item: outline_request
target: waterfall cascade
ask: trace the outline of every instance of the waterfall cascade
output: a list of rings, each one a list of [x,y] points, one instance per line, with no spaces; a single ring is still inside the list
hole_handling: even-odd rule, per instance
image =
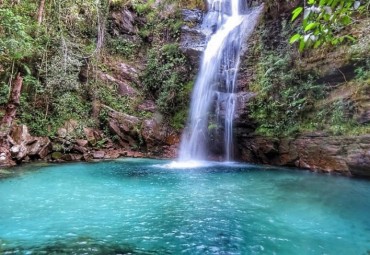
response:
[[[188,123],[183,135],[180,148],[179,161],[207,160],[208,129],[210,125],[210,119],[212,118],[223,124],[224,142],[224,158],[227,162],[233,159],[233,119],[237,101],[236,94],[236,81],[242,47],[245,40],[252,32],[262,8],[258,8],[251,10],[247,10],[245,1],[239,0],[208,0],[208,12],[203,21],[202,27],[211,32],[203,55],[198,76],[195,85],[192,96]]]

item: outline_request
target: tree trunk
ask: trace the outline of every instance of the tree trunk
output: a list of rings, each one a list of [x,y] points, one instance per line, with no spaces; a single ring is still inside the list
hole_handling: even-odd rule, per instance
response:
[[[14,117],[15,119],[17,109],[20,103],[21,88],[22,88],[23,79],[20,74],[21,73],[18,73],[12,84],[9,99],[6,108],[5,113],[2,119],[1,124],[2,128],[9,128],[12,124]]]
[[[42,25],[41,24],[43,20],[43,16],[44,10],[45,0],[40,0],[40,4],[39,5],[37,17],[38,23],[38,25]]]

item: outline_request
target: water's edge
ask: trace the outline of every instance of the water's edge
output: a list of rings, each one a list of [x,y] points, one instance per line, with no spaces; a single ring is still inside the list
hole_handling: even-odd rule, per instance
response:
[[[178,162],[176,158],[150,157],[146,156],[138,157],[126,157],[122,156],[122,157],[107,159],[94,159],[87,161],[78,160],[62,161],[35,160],[34,161],[22,162],[18,165],[3,167],[0,168],[0,179],[11,178],[17,175],[20,169],[26,167],[26,168],[31,167],[38,165],[41,167],[47,167],[55,165],[72,164],[76,163],[80,163],[93,164],[103,162],[107,162],[125,159],[139,159],[158,160],[169,161],[176,164]],[[278,172],[280,168],[288,169],[292,171],[307,171],[318,174],[323,175],[340,176],[350,178],[361,179],[370,181],[370,177],[365,175],[351,175],[346,172],[336,171],[328,171],[309,168],[305,168],[294,166],[290,166],[274,164],[266,164],[256,163],[252,161],[236,161],[233,163],[240,164],[249,164],[258,167],[267,167],[276,168]],[[215,164],[219,164],[223,161],[207,161]],[[20,171],[24,171],[23,169]]]

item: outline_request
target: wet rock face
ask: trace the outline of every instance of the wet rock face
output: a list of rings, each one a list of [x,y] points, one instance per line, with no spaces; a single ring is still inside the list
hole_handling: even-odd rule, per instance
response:
[[[205,31],[201,28],[201,24],[203,19],[204,13],[200,10],[182,10],[183,19],[186,24],[181,29],[181,35],[180,48],[184,53],[190,60],[195,67],[199,66],[200,58],[202,53],[205,49],[207,36]]]
[[[239,138],[239,147],[241,159],[250,162],[275,165],[296,167],[325,172],[334,172],[350,176],[359,176],[370,177],[370,135],[351,137],[331,137],[320,134],[313,134],[299,137],[294,139],[290,138],[284,138],[280,139],[274,138],[255,137],[251,136],[247,137]]]

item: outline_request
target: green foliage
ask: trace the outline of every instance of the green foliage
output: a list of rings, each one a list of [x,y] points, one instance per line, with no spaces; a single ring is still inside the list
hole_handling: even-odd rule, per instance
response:
[[[78,74],[82,65],[81,61],[74,55],[64,52],[64,55],[58,54],[52,57],[50,61],[46,66],[42,66],[41,73],[45,78],[46,88],[50,94],[55,94],[59,95],[65,92],[73,91],[77,91],[81,85],[78,81]]]
[[[303,77],[294,69],[291,55],[287,52],[263,51],[258,67],[258,75],[257,82],[250,88],[258,94],[251,107],[251,115],[259,124],[257,132],[266,135],[289,135],[298,131],[297,127],[306,116],[306,114],[313,106],[315,101],[323,96],[324,92],[322,87],[314,84],[310,77]]]
[[[107,45],[108,51],[112,54],[117,54],[127,59],[133,59],[138,50],[138,45],[127,39],[118,37],[112,38],[112,37],[107,39]]]
[[[30,104],[26,97],[22,97],[20,109],[20,116],[19,120],[30,128],[30,131],[35,135],[46,136],[50,136],[54,134],[58,128],[62,126],[67,120],[74,119],[82,122],[86,125],[90,115],[91,105],[76,93],[72,92],[63,93],[63,96],[55,99],[50,106],[49,111],[46,110],[41,102],[34,104]]]
[[[152,46],[157,46],[162,45],[169,42],[178,41],[180,38],[181,27],[183,23],[181,14],[178,9],[174,9],[170,11],[160,11],[165,4],[161,3],[156,9],[153,8],[149,9],[147,14],[145,15],[146,21],[144,25],[140,27],[139,34],[143,40],[151,42]]]
[[[1,82],[0,85],[0,105],[3,105],[7,103],[9,95],[10,89],[8,85],[3,82]]]
[[[180,37],[181,22],[180,7],[201,5],[200,1],[196,0],[179,2],[172,0],[161,2],[153,0],[127,0],[75,1],[71,0],[46,2],[43,22],[39,25],[35,16],[38,9],[38,1],[24,0],[19,3],[9,0],[1,1],[0,17],[0,104],[4,105],[8,99],[10,79],[20,70],[24,79],[20,105],[17,122],[27,124],[34,135],[51,135],[69,119],[74,119],[86,125],[94,125],[98,123],[86,123],[86,119],[90,119],[93,108],[91,101],[98,102],[119,111],[134,115],[138,114],[135,107],[142,96],[133,98],[118,95],[117,90],[110,82],[106,84],[89,76],[87,81],[80,82],[79,77],[81,69],[89,74],[94,72],[100,64],[102,59],[113,58],[118,61],[127,60],[141,62],[146,50],[149,54],[148,65],[142,78],[147,98],[153,96],[162,111],[170,120],[173,116],[173,126],[180,129],[186,120],[186,112],[190,91],[192,86],[185,56],[180,51],[177,43]],[[109,36],[103,28],[108,26],[108,11],[114,8],[126,8],[138,14],[140,22],[136,23],[140,30],[139,34],[145,41],[138,36]],[[107,112],[103,109],[100,113],[100,119],[104,125],[107,120]],[[103,49],[96,48],[103,37],[105,44]],[[114,69],[108,66],[107,71]],[[132,42],[133,37],[139,38]],[[147,117],[148,113],[141,113]]]
[[[201,0],[164,0],[163,3],[165,5],[170,5],[172,4],[177,5],[178,8],[189,9],[205,9],[205,1]]]
[[[136,13],[141,16],[149,13],[150,12],[155,1],[153,0],[146,0],[148,1],[140,0],[135,0],[131,1],[132,6]]]
[[[135,102],[136,104],[135,99],[127,96],[123,96],[119,95],[116,89],[111,87],[107,84],[100,82],[93,82],[92,87],[91,85],[91,90],[94,91],[94,98],[96,98],[100,103],[120,112],[125,112],[129,114],[133,114],[135,113],[134,108]]]
[[[164,113],[171,115],[184,107],[188,101],[188,98],[184,97],[184,93],[186,85],[189,79],[189,74],[186,63],[186,59],[179,49],[177,44],[167,44],[159,48],[154,48],[149,51],[149,57],[147,65],[141,78],[147,92],[153,95],[160,110]]]
[[[34,40],[29,34],[34,27],[32,21],[31,23],[25,18],[15,13],[10,9],[3,8],[5,9],[0,9],[0,60],[5,61],[9,61],[18,60],[31,55],[34,51]]]
[[[302,26],[298,32],[290,38],[290,43],[298,43],[300,52],[308,48],[317,48],[322,45],[336,45],[348,41],[352,42],[356,39],[351,35],[345,32],[345,28],[354,23],[355,19],[354,18],[356,14],[364,12],[366,10],[366,6],[357,0],[308,0],[308,4],[304,8],[300,6],[295,9],[292,13],[292,21],[298,18],[303,12],[303,19]]]
[[[357,79],[361,81],[365,81],[370,80],[370,59],[367,59],[364,66],[361,66],[355,69],[356,76],[356,80]]]
[[[186,121],[187,119],[188,113],[188,109],[184,108],[175,113],[174,117],[173,115],[170,125],[177,130],[182,130],[185,126]]]

